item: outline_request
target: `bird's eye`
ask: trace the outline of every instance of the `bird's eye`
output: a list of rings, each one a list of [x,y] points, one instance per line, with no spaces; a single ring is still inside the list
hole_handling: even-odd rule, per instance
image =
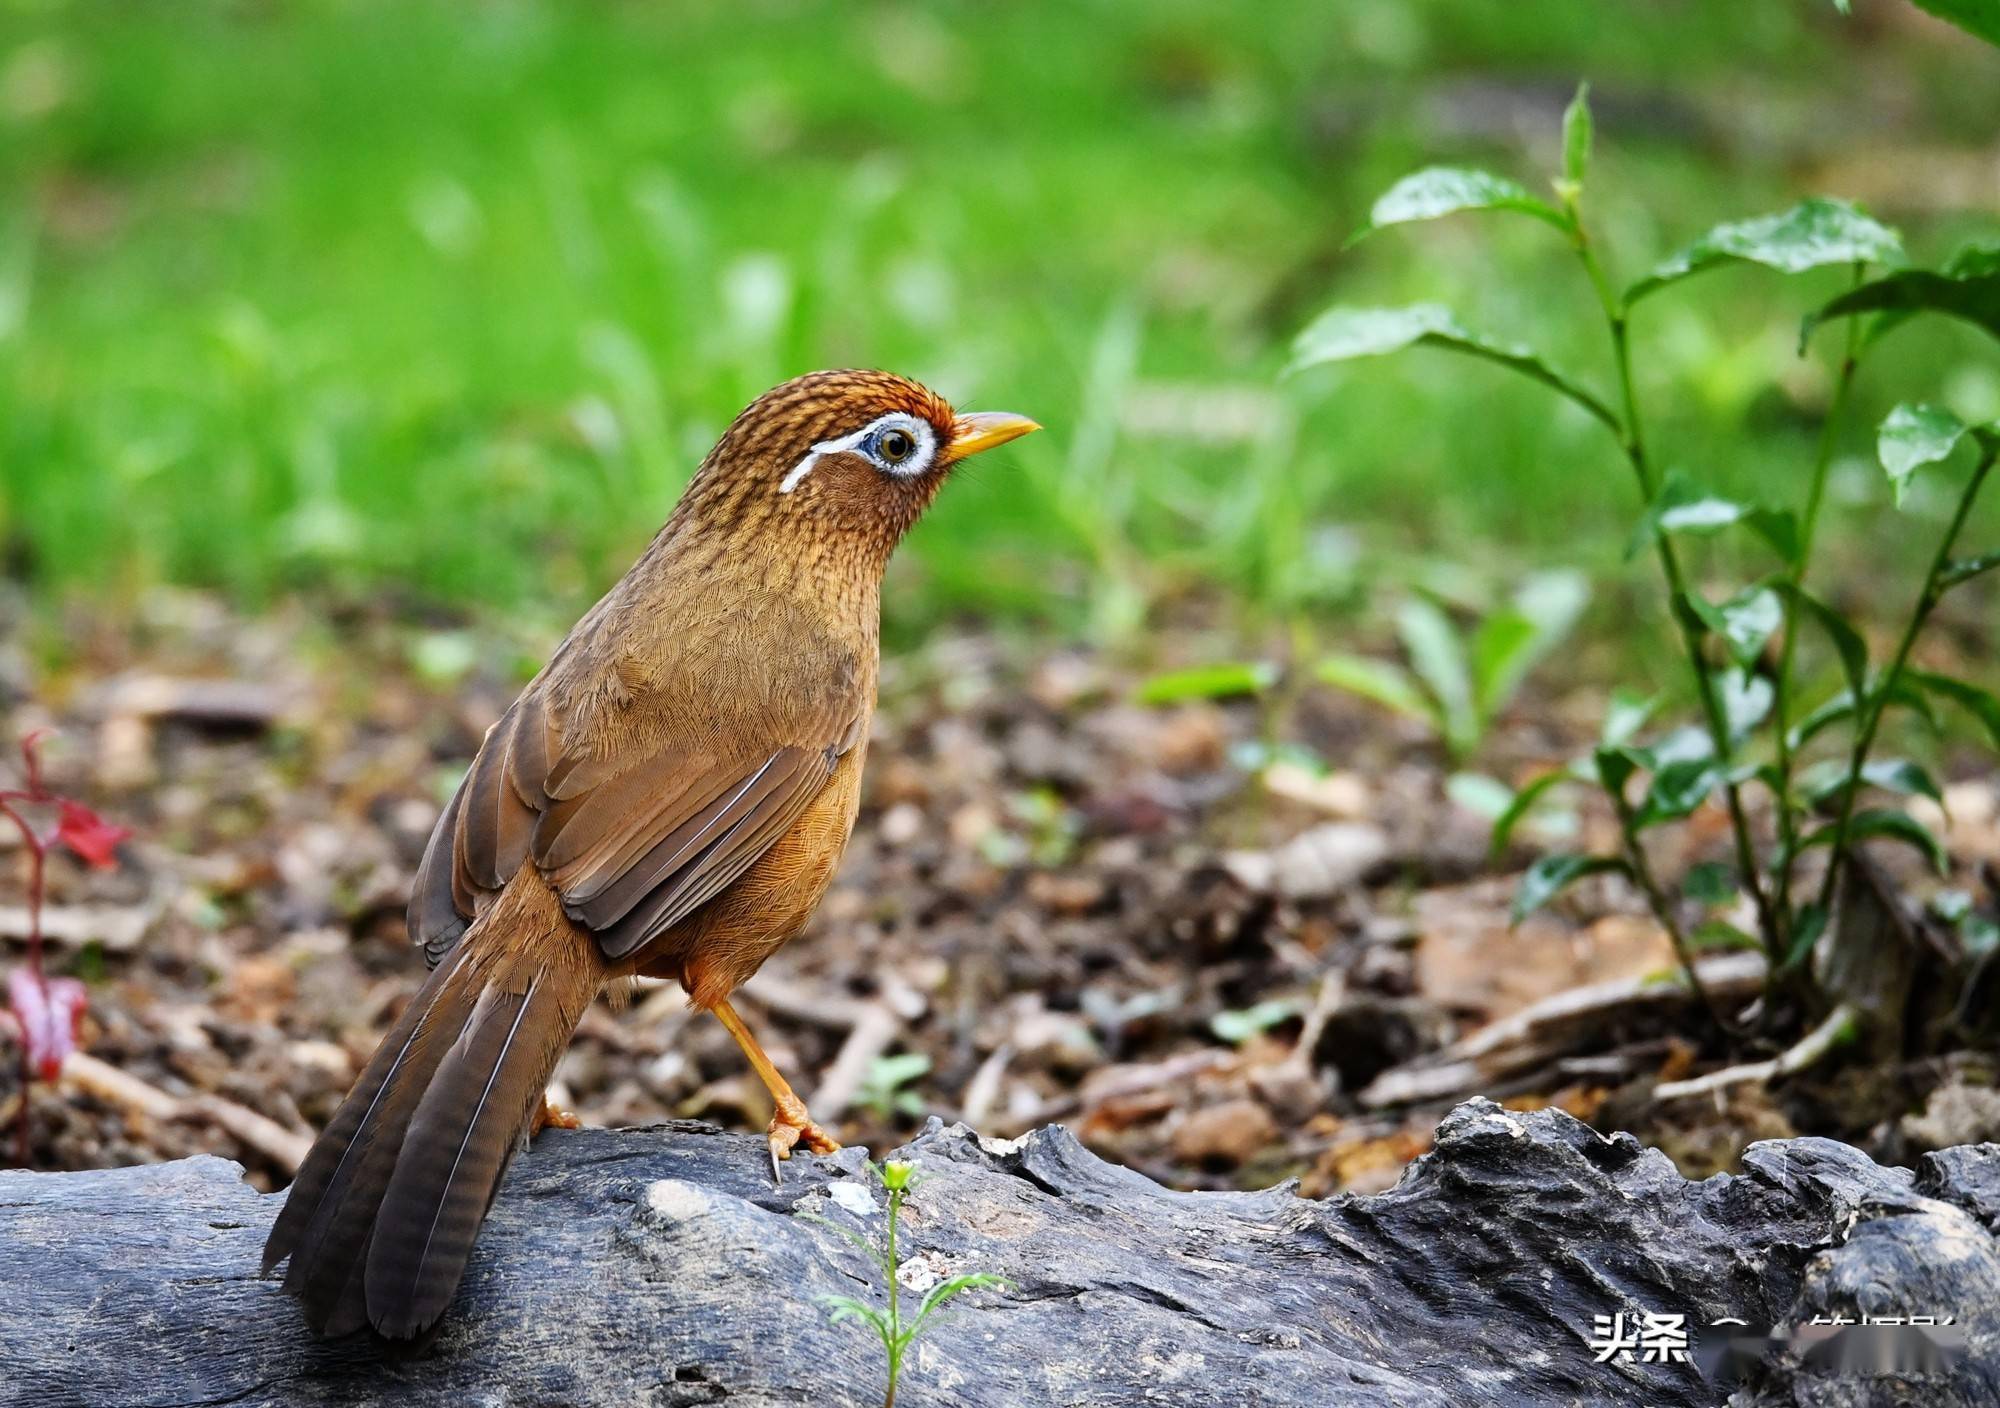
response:
[[[891,464],[898,464],[908,459],[916,450],[915,440],[908,432],[898,429],[889,429],[880,436],[876,449],[882,459]]]

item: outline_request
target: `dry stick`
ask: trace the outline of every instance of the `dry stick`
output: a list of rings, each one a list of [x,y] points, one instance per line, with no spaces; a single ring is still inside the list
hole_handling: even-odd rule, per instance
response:
[[[960,1117],[967,1125],[976,1130],[985,1126],[998,1102],[1007,1069],[1016,1051],[1011,1041],[1003,1041],[980,1065],[966,1086],[960,1102]]]
[[[866,1005],[808,1102],[822,1122],[835,1120],[845,1113],[864,1084],[873,1065],[896,1039],[903,1026],[901,1017],[885,1002],[879,1000]]]
[[[1860,1014],[1852,1004],[1842,1003],[1794,1045],[1771,1060],[1727,1067],[1696,1078],[1659,1084],[1653,1091],[1654,1100],[1663,1102],[1703,1094],[1717,1094],[1733,1085],[1752,1082],[1766,1082],[1808,1070],[1850,1039],[1859,1025]]]
[[[84,1052],[74,1052],[65,1059],[60,1079],[88,1094],[158,1122],[200,1119],[213,1124],[245,1145],[263,1154],[288,1174],[296,1173],[311,1148],[312,1139],[236,1102],[214,1095],[180,1097]]]
[[[1579,218],[1572,212],[1571,239],[1602,305],[1609,324],[1624,416],[1621,446],[1635,471],[1642,497],[1649,506],[1656,491],[1648,465],[1630,368],[1627,312],[1615,299]],[[1716,696],[1698,633],[1678,604],[1689,595],[1677,553],[1664,531],[1655,531],[1653,542],[1670,590],[1669,615],[1675,621],[1692,671],[1718,764],[1732,752],[1727,722]],[[1770,902],[1755,861],[1750,829],[1739,786],[1725,777],[1723,789],[1731,822],[1740,884],[1753,900],[1764,935],[1775,935]]]
[[[1818,903],[1830,915],[1847,852],[1851,822],[1865,764],[1890,698],[1917,637],[1945,592],[1939,581],[1950,560],[1951,551],[2000,447],[1985,448],[1935,553],[1922,590],[1890,664],[1866,704],[1867,714],[1857,731]]]

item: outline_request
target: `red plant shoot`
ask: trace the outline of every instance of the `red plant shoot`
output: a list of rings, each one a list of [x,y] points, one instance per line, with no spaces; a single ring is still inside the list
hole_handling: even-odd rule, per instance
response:
[[[21,1099],[16,1126],[20,1164],[29,1163],[27,1091],[34,1078],[53,1081],[75,1045],[86,1002],[85,987],[75,978],[49,979],[43,972],[42,914],[48,853],[55,847],[66,848],[92,867],[103,869],[116,867],[116,846],[132,834],[129,829],[108,823],[87,806],[49,790],[42,774],[38,748],[47,731],[35,730],[21,740],[25,782],[20,788],[0,789],[0,815],[13,822],[22,837],[28,861],[28,942],[26,959],[7,976],[7,1007],[21,1039]],[[57,815],[54,827],[45,833],[38,831],[23,809],[55,807]]]

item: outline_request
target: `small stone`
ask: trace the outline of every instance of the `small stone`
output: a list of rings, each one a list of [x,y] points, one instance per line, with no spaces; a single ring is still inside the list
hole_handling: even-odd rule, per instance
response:
[[[646,1200],[648,1208],[662,1219],[675,1222],[691,1220],[708,1212],[710,1204],[709,1195],[701,1188],[684,1180],[668,1178],[654,1181],[647,1187]]]
[[[828,1186],[830,1199],[840,1208],[858,1217],[874,1216],[879,1209],[872,1194],[865,1186],[855,1182],[837,1182]]]

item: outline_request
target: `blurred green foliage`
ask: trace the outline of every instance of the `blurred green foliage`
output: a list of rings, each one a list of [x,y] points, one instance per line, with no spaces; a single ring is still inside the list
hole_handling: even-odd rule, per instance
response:
[[[1888,5],[1685,3],[1278,0],[1252,8],[1185,3],[430,3],[0,3],[0,536],[36,592],[131,593],[161,579],[219,585],[252,602],[294,589],[530,610],[560,624],[630,561],[728,416],[771,382],[825,364],[890,365],[967,404],[1029,411],[1052,429],[969,469],[899,560],[889,597],[893,625],[962,609],[1039,615],[1113,635],[1133,629],[1158,597],[1211,583],[1280,615],[1354,601],[1407,555],[1548,559],[1621,574],[1631,488],[1597,426],[1495,370],[1442,372],[1433,358],[1277,380],[1290,337],[1323,305],[1440,298],[1474,326],[1524,329],[1563,366],[1602,365],[1598,315],[1537,231],[1440,225],[1342,250],[1392,177],[1445,154],[1502,169],[1535,191],[1562,163],[1556,114],[1585,77],[1610,144],[1591,175],[1609,246],[1659,257],[1716,221],[1820,191],[1864,200],[1928,257],[1966,233],[1953,162],[1995,140],[1989,52]],[[1795,357],[1797,287],[1730,270],[1677,306],[1647,307],[1663,456],[1748,495],[1804,474],[1826,369]],[[1860,387],[1860,420],[1937,387],[1969,417],[2000,413],[2000,376],[1972,333],[1912,330],[1894,383]],[[1864,555],[1903,549],[1857,533]]]

